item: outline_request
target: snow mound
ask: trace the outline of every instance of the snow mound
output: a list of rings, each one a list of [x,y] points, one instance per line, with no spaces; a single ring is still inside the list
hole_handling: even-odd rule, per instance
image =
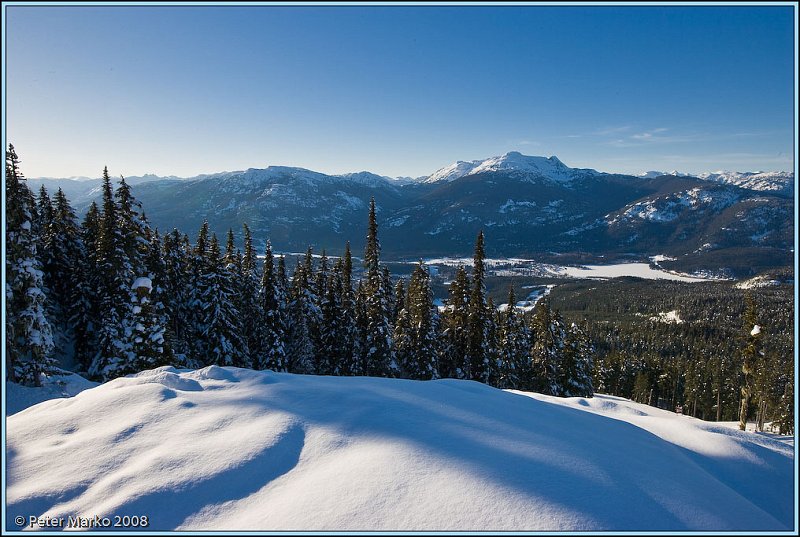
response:
[[[319,377],[214,367],[194,371],[161,368],[101,385],[70,399],[37,405],[7,419],[7,530],[15,530],[14,517],[148,515],[150,530],[430,530],[543,531],[700,530],[731,531],[791,529],[793,521],[793,449],[783,443],[612,397],[561,399],[520,392],[501,391],[475,382],[447,380],[425,382],[361,377]]]
[[[79,375],[67,371],[59,370],[57,373],[43,378],[41,387],[29,387],[10,382],[6,382],[6,414],[11,415],[37,404],[48,400],[73,397],[85,390],[98,386],[98,383],[90,381]]]

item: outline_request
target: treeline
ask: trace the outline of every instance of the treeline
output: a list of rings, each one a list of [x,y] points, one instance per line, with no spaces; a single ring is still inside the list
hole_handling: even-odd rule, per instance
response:
[[[102,206],[93,203],[80,223],[61,190],[51,199],[43,187],[36,197],[26,185],[13,146],[9,146],[6,163],[7,257],[6,357],[9,380],[36,386],[55,366],[59,355],[70,354],[86,374],[101,381],[163,365],[194,368],[212,364],[308,374],[381,376],[417,379],[455,378],[474,380],[502,388],[514,388],[561,396],[592,396],[593,347],[585,331],[542,303],[533,314],[524,315],[512,307],[499,312],[486,295],[483,233],[478,235],[471,274],[461,267],[450,285],[446,308],[434,306],[429,272],[421,261],[408,280],[394,280],[381,262],[374,199],[370,205],[368,235],[360,279],[355,277],[349,243],[342,258],[313,257],[310,249],[289,274],[284,256],[274,256],[268,240],[262,261],[255,251],[248,226],[243,227],[243,251],[238,250],[232,229],[223,245],[204,223],[194,241],[176,229],[163,236],[151,227],[123,177],[114,190],[107,169],[103,171]],[[509,290],[509,304],[515,304],[513,288]]]
[[[587,331],[595,347],[594,387],[598,392],[617,395],[670,410],[682,407],[683,413],[707,420],[726,421],[742,420],[742,401],[747,400],[747,416],[755,419],[757,428],[771,420],[780,432],[792,434],[794,429],[794,289],[784,284],[742,290],[728,282],[690,283],[617,279],[598,285],[594,282],[577,282],[557,287],[550,295],[552,306],[560,308],[566,318],[586,320]],[[677,310],[678,318],[671,322],[658,314]]]

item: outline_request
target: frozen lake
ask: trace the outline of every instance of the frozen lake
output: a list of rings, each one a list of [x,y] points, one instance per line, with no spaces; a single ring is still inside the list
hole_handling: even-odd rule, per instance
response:
[[[591,265],[580,267],[560,267],[559,272],[568,277],[604,279],[630,276],[648,279],[662,279],[686,282],[697,282],[708,281],[710,278],[703,278],[674,273],[652,268],[648,263],[621,263],[623,264],[603,265]]]

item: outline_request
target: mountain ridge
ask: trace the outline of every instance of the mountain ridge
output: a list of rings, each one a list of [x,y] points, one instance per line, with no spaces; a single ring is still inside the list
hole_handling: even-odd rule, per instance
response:
[[[205,220],[218,235],[248,223],[258,246],[270,238],[276,250],[303,251],[310,245],[315,251],[340,252],[347,240],[355,250],[362,247],[366,232],[366,211],[371,197],[376,200],[383,252],[390,257],[469,255],[477,233],[483,229],[487,238],[487,253],[496,257],[519,257],[581,252],[599,256],[607,254],[634,255],[643,258],[661,254],[693,261],[692,269],[731,271],[750,277],[755,267],[791,266],[794,227],[793,174],[741,172],[704,178],[679,175],[636,176],[569,167],[555,157],[529,157],[513,151],[502,156],[441,168],[435,180],[397,180],[364,171],[334,176],[298,167],[276,166],[204,175],[186,179],[147,180],[151,175],[128,180],[151,222],[164,232],[176,227],[191,236]],[[79,212],[101,196],[99,180],[93,182],[65,181],[43,182],[51,195],[59,185]],[[36,179],[28,181],[37,189]]]

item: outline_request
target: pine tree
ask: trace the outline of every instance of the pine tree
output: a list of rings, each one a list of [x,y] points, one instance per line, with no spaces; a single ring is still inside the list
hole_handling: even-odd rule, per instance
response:
[[[258,309],[261,316],[256,339],[257,345],[253,351],[254,360],[258,369],[268,369],[281,372],[287,371],[289,363],[286,353],[286,326],[284,297],[280,280],[281,276],[275,273],[274,258],[269,239],[266,246],[265,259],[258,294]],[[281,266],[283,266],[283,258],[281,258]]]
[[[92,202],[87,211],[80,229],[80,241],[82,248],[76,252],[78,257],[75,287],[76,298],[73,304],[73,312],[70,321],[74,331],[74,340],[75,360],[86,372],[90,368],[97,344],[97,331],[101,322],[99,308],[99,298],[98,291],[100,279],[97,260],[98,246],[100,231],[100,214],[96,203]]]
[[[209,226],[208,221],[204,221],[199,231],[189,258],[188,277],[189,282],[188,303],[189,325],[186,331],[188,344],[188,350],[187,364],[191,367],[200,367],[207,363],[208,358],[205,354],[205,346],[203,342],[206,303],[203,294],[204,279],[209,271]]]
[[[318,292],[325,292],[321,305],[321,313],[322,317],[320,339],[318,351],[317,373],[323,375],[340,375],[346,360],[346,352],[343,343],[344,336],[342,298],[344,293],[342,278],[342,262],[339,258],[327,278],[327,283],[324,287],[318,287]]]
[[[242,319],[242,329],[250,354],[250,361],[255,369],[261,369],[264,365],[263,359],[265,354],[263,344],[266,338],[264,313],[259,297],[262,276],[258,268],[257,258],[250,230],[247,224],[243,224],[244,250],[240,263],[242,279],[239,285],[241,294],[240,301],[240,312]],[[270,265],[270,270],[273,270],[273,265]]]
[[[341,309],[340,325],[341,331],[341,356],[333,374],[340,375],[355,375],[360,363],[360,353],[356,346],[356,322],[355,299],[352,277],[352,258],[349,240],[346,244],[341,267],[341,297],[339,301]]]
[[[458,267],[454,278],[450,286],[447,304],[442,321],[443,328],[442,335],[443,344],[440,351],[439,370],[440,375],[445,378],[457,378],[462,379],[467,378],[467,329],[469,317],[469,295],[470,283],[464,267]]]
[[[521,389],[520,376],[528,367],[528,355],[527,350],[529,346],[528,335],[521,317],[516,310],[516,301],[513,284],[509,287],[508,308],[500,315],[499,330],[499,361],[498,365],[499,371],[498,387],[504,389]]]
[[[54,327],[57,341],[56,351],[64,359],[75,352],[70,351],[74,344],[76,335],[74,319],[82,314],[83,302],[81,266],[83,258],[83,247],[75,214],[62,190],[59,188],[54,199],[51,219],[48,225],[47,260],[43,268],[45,285],[48,290],[48,296],[52,309],[51,323]]]
[[[780,434],[793,435],[795,431],[794,422],[794,411],[795,407],[794,388],[794,380],[795,376],[794,369],[790,364],[783,393],[779,402],[777,416],[775,420]]]
[[[391,307],[389,303],[389,291],[386,287],[386,281],[380,263],[380,246],[377,234],[378,232],[375,201],[372,197],[370,204],[368,231],[364,260],[365,272],[364,293],[365,291],[367,323],[364,342],[365,360],[365,369],[364,374],[368,376],[395,376],[400,372],[395,359],[390,324]]]
[[[136,368],[130,362],[135,359],[130,333],[131,327],[136,325],[136,316],[133,312],[135,307],[131,295],[131,285],[140,278],[146,277],[147,271],[144,260],[150,247],[148,239],[150,231],[140,205],[133,195],[125,180],[121,178],[117,191],[113,192],[106,167],[103,178],[103,211],[98,242],[99,310],[101,321],[98,336],[98,351],[89,370],[89,374],[105,380],[129,373]]]
[[[741,402],[739,414],[739,429],[745,431],[749,413],[750,399],[753,392],[753,379],[757,372],[761,358],[761,339],[762,333],[758,322],[755,302],[750,294],[745,297],[746,307],[744,318],[745,341],[742,353],[742,368],[743,378],[741,388]]]
[[[469,303],[469,312],[467,329],[466,370],[467,378],[489,384],[495,373],[490,355],[489,338],[489,318],[490,312],[487,306],[486,298],[484,261],[485,257],[483,232],[481,231],[477,237],[473,259],[472,286]]]
[[[41,383],[41,376],[50,373],[56,365],[52,356],[54,344],[51,325],[46,315],[47,305],[40,260],[37,254],[37,238],[33,233],[33,197],[19,168],[19,161],[13,146],[9,144],[6,159],[6,348],[8,380],[38,387]]]
[[[175,354],[175,359],[182,364],[189,365],[187,360],[195,334],[191,331],[193,316],[191,306],[191,298],[192,284],[190,269],[191,248],[188,237],[180,233],[176,228],[164,237],[162,251],[164,274],[162,283],[163,293],[163,302],[169,323],[167,332],[168,344]]]
[[[307,271],[307,263],[302,264],[298,262],[292,278],[289,307],[288,305],[287,341],[288,371],[303,374],[314,374],[314,365],[315,351],[311,337],[311,332],[308,321],[314,314],[312,310],[313,304],[310,300],[311,294],[309,290],[310,283]]]
[[[586,333],[577,325],[573,322],[566,334],[560,379],[561,395],[565,397],[592,397],[594,393],[592,378],[594,349]]]
[[[413,379],[434,379],[439,377],[437,363],[437,358],[439,353],[438,322],[437,310],[433,304],[433,295],[430,284],[430,277],[421,260],[412,274],[406,299],[406,311],[409,319],[411,338],[411,351],[405,361],[404,368],[408,376]]]
[[[45,288],[49,297],[49,284],[47,276],[47,271],[53,262],[52,243],[54,236],[54,231],[52,228],[54,217],[54,210],[52,202],[44,185],[41,184],[34,212],[33,232],[37,239],[37,250],[43,270],[45,274]]]
[[[200,359],[205,365],[212,365],[242,367],[250,367],[248,360],[249,353],[241,329],[241,317],[235,307],[233,297],[235,291],[231,280],[230,273],[224,266],[216,235],[212,234],[209,244],[205,262],[205,271],[201,274],[197,294],[199,302],[196,306],[202,313]]]
[[[562,390],[559,381],[564,340],[564,329],[563,322],[557,312],[552,312],[548,304],[544,301],[540,301],[535,308],[531,328],[532,343],[530,352],[531,356],[531,369],[525,383],[528,390],[534,391],[548,395],[561,395]]]

